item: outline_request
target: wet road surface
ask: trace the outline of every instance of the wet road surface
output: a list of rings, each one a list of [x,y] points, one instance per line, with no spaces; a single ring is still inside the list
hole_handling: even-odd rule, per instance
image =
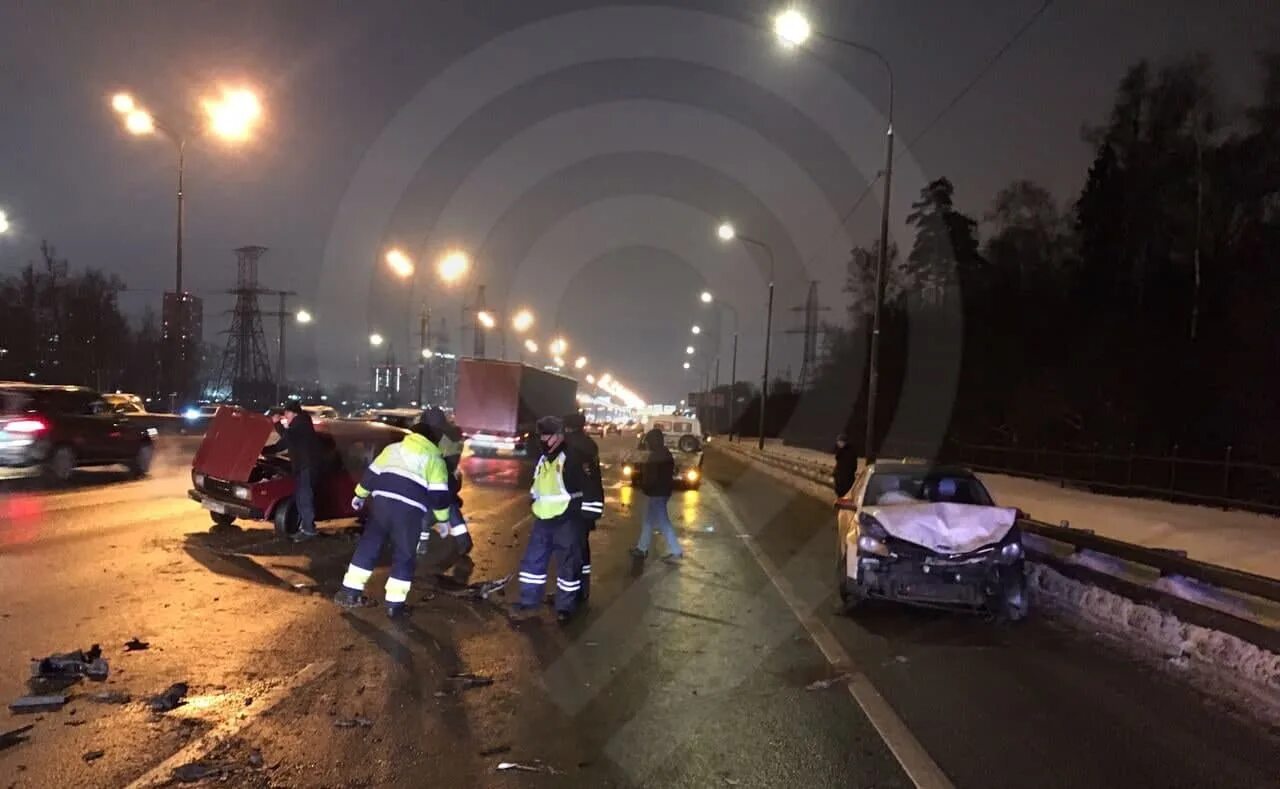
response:
[[[725,457],[711,455],[703,489],[675,494],[671,514],[689,557],[680,568],[663,563],[660,537],[643,564],[630,558],[644,499],[606,468],[606,516],[593,536],[593,587],[590,607],[567,628],[543,619],[512,625],[495,603],[455,599],[427,565],[410,596],[419,603],[406,623],[390,623],[378,607],[343,613],[330,603],[355,542],[351,523],[324,524],[325,537],[300,546],[277,541],[266,523],[212,531],[206,514],[186,498],[188,473],[181,455],[136,483],[110,472],[83,475],[71,489],[5,488],[0,502],[0,699],[23,695],[30,657],[101,643],[112,666],[108,681],[74,685],[70,702],[59,711],[3,717],[0,732],[34,723],[25,740],[0,749],[0,786],[119,786],[163,783],[193,761],[234,786],[533,786],[899,786],[951,784],[962,787],[1272,786],[1280,772],[1280,739],[1203,700],[1171,679],[1063,626],[1039,619],[1006,628],[974,618],[882,607],[848,618],[833,615],[834,533],[831,509]],[[471,581],[512,573],[529,532],[526,471],[516,462],[472,460],[465,497],[476,543]],[[190,683],[188,702],[170,713],[152,714],[142,701],[178,680]],[[560,775],[495,772],[501,761],[546,766]],[[494,678],[491,686],[462,689],[449,676],[463,671]],[[92,701],[104,689],[131,694],[126,705]],[[849,679],[816,691],[806,686],[842,673]],[[122,645],[136,635],[152,647],[127,653]],[[603,444],[606,464],[622,443],[613,437]],[[385,567],[368,586],[380,598]]]

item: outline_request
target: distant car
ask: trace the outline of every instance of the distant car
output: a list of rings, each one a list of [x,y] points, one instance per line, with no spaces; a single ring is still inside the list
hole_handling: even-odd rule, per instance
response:
[[[112,413],[141,428],[154,428],[161,434],[182,433],[187,425],[186,420],[177,415],[164,413],[155,413],[148,410],[142,398],[135,394],[115,392],[117,393],[103,393],[102,397]]]
[[[115,413],[98,392],[84,387],[0,383],[0,465],[10,470],[5,476],[45,476],[60,483],[69,480],[78,467],[125,465],[136,477],[148,474],[154,454],[155,429],[132,424]]]
[[[585,425],[584,432],[588,435],[603,437],[607,434],[607,428],[606,424],[597,422],[589,422]]]
[[[336,419],[340,418],[340,414],[335,408],[325,405],[304,405],[303,410],[309,414],[315,420],[323,420]]]
[[[275,435],[270,417],[230,406],[217,412],[193,460],[191,498],[208,511],[215,525],[227,526],[239,520],[271,521],[277,533],[285,537],[297,531],[299,521],[293,498],[295,486],[287,455],[262,455],[262,450]],[[316,517],[318,521],[355,517],[350,505],[355,486],[369,463],[383,447],[402,439],[408,431],[377,422],[325,420],[315,425],[323,452],[322,466],[314,483]]]
[[[676,449],[686,453],[699,452],[706,441],[699,420],[695,417],[675,415],[662,415],[648,418],[638,426],[638,436],[642,437],[646,433],[655,428],[661,430],[664,435],[664,443],[671,449]]]
[[[384,408],[382,409],[372,409],[362,412],[359,418],[364,420],[378,422],[407,430],[422,420],[423,411],[415,408]]]
[[[997,507],[981,481],[967,469],[924,462],[875,462],[860,473],[847,497],[836,501],[839,551],[838,590],[846,611],[853,611],[870,599],[885,599],[918,606],[955,608],[989,612],[1012,622],[1025,618],[1029,609],[1018,510]]]

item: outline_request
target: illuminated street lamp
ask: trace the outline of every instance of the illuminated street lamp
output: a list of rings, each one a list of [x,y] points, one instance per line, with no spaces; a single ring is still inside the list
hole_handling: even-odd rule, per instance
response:
[[[769,262],[769,271],[764,352],[764,359],[761,383],[761,402],[758,443],[758,448],[763,452],[768,389],[768,383],[774,295],[775,261],[773,250],[767,243],[751,237],[738,234],[731,224],[725,222],[718,227],[718,235],[722,240],[727,242],[735,239],[746,245],[757,247],[765,251]]]
[[[704,304],[708,304],[712,303],[713,299],[713,294],[709,291],[703,290],[700,295],[700,299]]]
[[[695,324],[691,329],[691,333],[695,335],[700,335],[702,330],[700,326]]]
[[[392,248],[385,254],[385,260],[393,274],[402,279],[407,279],[413,275],[415,270],[415,266],[411,260],[403,251],[398,248]]]
[[[374,347],[378,347],[382,345],[384,341],[383,335],[375,332],[375,333],[370,334],[369,339],[370,345]]]
[[[691,355],[695,353],[695,347],[691,345],[686,347],[685,352],[686,350],[686,354]]]
[[[518,333],[523,333],[529,330],[534,324],[534,317],[531,311],[527,309],[521,309],[514,314],[511,321],[513,329]]]
[[[421,354],[422,358],[428,360],[433,358],[434,354],[432,350],[428,348],[423,348]]]
[[[557,368],[561,368],[565,367],[565,360],[561,357],[557,356],[552,359],[554,364]]]
[[[691,367],[691,363],[687,361],[685,362],[684,362],[682,366],[684,370],[689,370]]]
[[[237,142],[246,140],[250,136],[255,125],[262,113],[261,105],[257,97],[252,91],[242,88],[222,88],[219,98],[207,98],[202,101],[202,105],[208,117],[209,125],[212,132],[223,139]]]
[[[575,360],[574,365],[575,368],[581,370],[588,364],[588,360],[585,356],[580,356]]]
[[[553,339],[549,346],[550,353],[556,356],[562,356],[567,351],[568,345],[566,341],[563,337],[558,337]]]
[[[526,339],[524,345],[525,349],[531,354],[535,354],[538,352],[539,348],[538,344],[532,339]]]
[[[783,44],[790,47],[802,46],[810,37],[812,33],[812,28],[806,17],[800,11],[789,9],[777,15],[774,21],[774,31],[776,35]]]
[[[460,250],[451,250],[442,256],[437,265],[439,276],[444,283],[451,284],[461,279],[467,272],[470,267],[470,260],[467,254]]]
[[[739,319],[737,310],[732,304],[726,301],[715,302],[716,307],[731,313],[733,318],[733,337],[731,362],[728,422],[730,440],[732,440],[735,421],[735,407],[734,386],[736,382],[736,367],[738,351],[739,329]],[[714,300],[710,291],[704,291],[702,300],[704,304],[711,305]],[[719,356],[717,360],[715,371],[715,379],[713,388],[719,388]],[[720,342],[717,338],[717,350]],[[720,412],[716,410],[717,418]]]
[[[296,312],[295,317],[296,321],[300,324],[306,325],[313,321],[313,317],[311,313],[305,309],[301,309]]]
[[[723,222],[718,226],[717,231],[718,237],[723,241],[732,241],[736,236],[736,231],[733,225],[728,222]]]
[[[0,235],[8,232],[10,228],[10,224],[7,215],[4,211],[0,211]]]
[[[588,374],[586,378],[587,383],[594,385],[598,382],[594,375]]]
[[[478,321],[484,328],[489,329],[495,328],[496,320],[492,313],[485,311],[479,311],[476,316]]]

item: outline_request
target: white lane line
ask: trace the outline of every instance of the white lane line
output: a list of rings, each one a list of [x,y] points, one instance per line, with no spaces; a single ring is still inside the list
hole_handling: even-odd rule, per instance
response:
[[[253,706],[245,709],[229,719],[225,720],[130,784],[128,789],[138,789],[163,785],[171,783],[173,769],[199,759],[222,741],[234,735],[262,715],[272,709],[295,690],[319,677],[334,665],[334,660],[324,660],[308,664],[274,688],[255,697]]]
[[[850,695],[873,725],[904,771],[918,789],[954,789],[952,783],[866,676],[859,670],[850,656],[823,622],[803,603],[790,584],[756,542],[733,509],[727,495],[722,495],[722,509],[744,544],[830,664],[848,673],[849,678],[845,686]]]

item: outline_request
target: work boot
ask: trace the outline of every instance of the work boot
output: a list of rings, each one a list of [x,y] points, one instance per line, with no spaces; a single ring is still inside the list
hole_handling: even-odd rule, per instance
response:
[[[672,565],[678,565],[682,563],[684,558],[683,553],[675,553],[663,557],[663,561]]]
[[[391,619],[400,619],[408,616],[410,609],[408,605],[404,603],[390,603],[386,605],[386,615]]]
[[[518,621],[526,620],[537,616],[539,611],[538,606],[526,605],[519,603],[513,603],[508,610],[508,617],[513,620]]]
[[[630,555],[634,558],[643,560],[647,558],[648,552],[634,547],[629,550]]]
[[[559,625],[565,625],[572,621],[575,613],[571,611],[559,610],[556,614],[556,619]]]
[[[334,603],[343,608],[351,609],[365,607],[370,604],[370,600],[361,593],[351,589],[344,587],[337,592],[333,599]]]
[[[290,538],[292,542],[297,543],[304,542],[319,536],[318,532],[313,528],[311,529],[300,529],[294,534]]]

